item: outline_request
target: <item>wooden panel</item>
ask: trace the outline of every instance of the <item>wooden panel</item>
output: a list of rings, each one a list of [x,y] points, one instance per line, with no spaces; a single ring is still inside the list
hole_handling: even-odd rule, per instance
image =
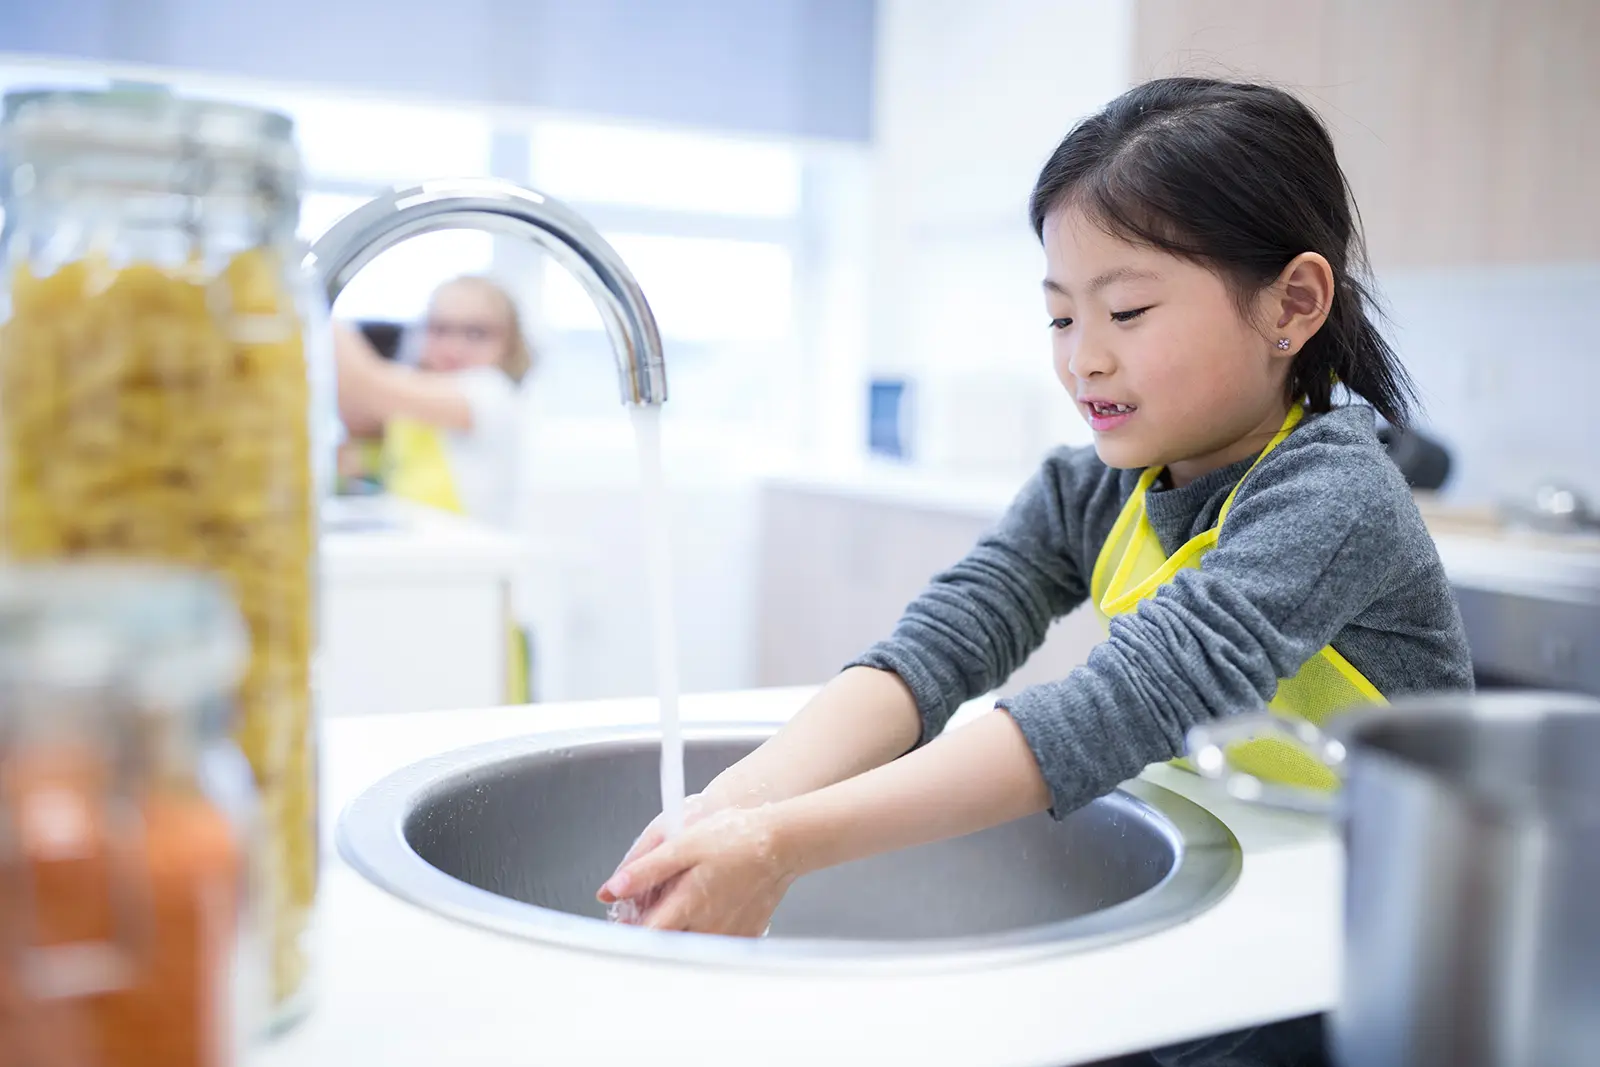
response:
[[[1490,128],[1494,165],[1494,199],[1490,205],[1491,256],[1498,260],[1550,260],[1600,256],[1600,211],[1595,204],[1600,188],[1600,5],[1588,0],[1539,0],[1520,6],[1502,0],[1494,4],[1492,81],[1495,107]]]
[[[1286,4],[1281,0],[1138,0],[1135,14],[1133,72],[1137,80],[1176,75],[1215,76],[1315,89],[1324,84],[1322,44],[1328,16],[1325,8],[1339,0],[1305,0]]]
[[[1328,121],[1362,214],[1374,261],[1378,266],[1421,266],[1586,260],[1600,257],[1600,212],[1592,206],[1600,176],[1600,7],[1587,0],[1313,0],[1289,4],[1252,0],[1138,0],[1133,68],[1138,77],[1193,73],[1267,80],[1298,91]]]

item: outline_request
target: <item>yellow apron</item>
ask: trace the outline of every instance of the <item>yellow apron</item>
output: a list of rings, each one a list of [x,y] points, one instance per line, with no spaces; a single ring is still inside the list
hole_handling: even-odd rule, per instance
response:
[[[1169,559],[1147,517],[1145,503],[1147,492],[1163,468],[1146,468],[1118,517],[1096,561],[1091,580],[1091,598],[1103,622],[1134,609],[1183,568],[1198,568],[1205,554],[1215,546],[1239,488],[1237,484],[1224,502],[1216,524],[1186,542]],[[1375,686],[1330,645],[1316,653],[1290,678],[1281,679],[1268,708],[1277,714],[1305,719],[1319,725],[1340,712],[1360,704],[1387,703]],[[1328,770],[1290,745],[1272,739],[1241,743],[1229,749],[1229,758],[1237,768],[1264,780],[1331,789],[1339,782]],[[1283,441],[1303,416],[1303,408],[1296,404],[1277,433],[1239,482],[1241,486],[1256,464]]]
[[[382,466],[385,487],[390,494],[430,507],[463,515],[465,510],[456,487],[442,435],[435,427],[414,420],[400,418],[388,420],[384,429]],[[507,610],[508,641],[505,698],[508,703],[525,703],[529,698],[530,655],[527,635],[511,617],[509,604]]]

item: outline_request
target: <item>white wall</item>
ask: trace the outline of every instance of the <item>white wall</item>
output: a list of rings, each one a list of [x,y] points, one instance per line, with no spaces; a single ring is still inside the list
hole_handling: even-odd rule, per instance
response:
[[[884,0],[879,5],[874,126],[877,154],[874,299],[869,367],[874,372],[915,376],[916,458],[942,469],[1010,474],[1055,442],[1088,439],[1052,374],[1040,285],[1044,258],[1027,222],[1026,203],[1039,168],[1071,125],[1128,87],[1133,0],[994,0],[979,5],[957,0]]]
[[[1392,338],[1422,392],[1422,428],[1439,436],[1454,454],[1448,496],[1465,503],[1495,503],[1556,479],[1582,491],[1594,507],[1600,502],[1600,348],[1595,329],[1600,313],[1600,263],[1552,263],[1526,266],[1387,271],[1378,277],[1393,320]]]

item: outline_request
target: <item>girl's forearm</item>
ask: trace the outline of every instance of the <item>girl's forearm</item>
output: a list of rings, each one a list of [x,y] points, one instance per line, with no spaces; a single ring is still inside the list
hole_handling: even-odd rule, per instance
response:
[[[413,370],[409,368],[385,365],[373,375],[372,387],[378,404],[388,417],[410,418],[442,429],[469,432],[473,429],[472,408],[462,391],[444,376]]]
[[[363,373],[368,362],[381,359],[363,335],[353,327],[343,322],[335,321],[332,325],[334,348],[338,373],[337,401],[341,420],[352,433],[364,434],[382,430],[382,416],[374,410],[364,387]]]
[[[881,853],[971,833],[1046,809],[1050,793],[1022,733],[1007,713],[997,710],[911,754],[863,774],[775,805],[777,845],[792,873],[801,874]]]
[[[782,801],[834,784],[897,759],[915,744],[922,730],[915,701],[903,682],[892,673],[861,667],[846,670],[832,680],[771,739],[715,779],[706,793],[735,805]]]
[[[460,389],[444,377],[393,364],[383,359],[358,331],[344,323],[334,323],[334,342],[341,416],[347,426],[357,428],[379,427],[390,418],[407,417],[449,430],[468,431],[472,430],[472,413],[470,405]]]

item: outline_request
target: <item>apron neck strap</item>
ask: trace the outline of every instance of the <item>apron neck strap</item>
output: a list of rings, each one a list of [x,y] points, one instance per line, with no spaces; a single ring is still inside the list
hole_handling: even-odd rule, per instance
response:
[[[1221,527],[1227,518],[1238,492],[1250,474],[1263,459],[1284,440],[1302,419],[1305,413],[1303,404],[1297,402],[1289,411],[1278,431],[1235,485],[1224,502],[1217,519],[1217,528]]]

